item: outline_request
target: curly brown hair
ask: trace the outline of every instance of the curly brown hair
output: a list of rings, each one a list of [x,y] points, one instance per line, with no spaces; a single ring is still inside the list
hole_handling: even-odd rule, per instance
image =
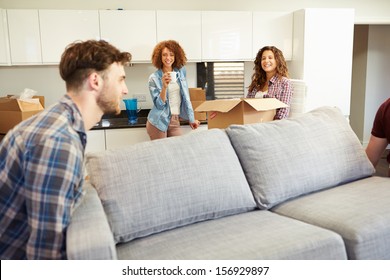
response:
[[[165,40],[167,41],[162,41],[158,43],[155,47],[153,51],[151,60],[153,65],[158,69],[162,69],[163,68],[162,57],[162,52],[164,48],[166,48],[173,52],[175,57],[175,60],[172,66],[173,68],[177,68],[179,69],[185,65],[187,61],[187,59],[184,51],[178,42],[173,40]]]
[[[85,79],[93,72],[104,72],[112,64],[116,62],[126,66],[130,62],[132,57],[130,53],[126,52],[120,52],[117,48],[105,41],[101,40],[100,41],[94,40],[88,40],[86,41],[77,41],[67,46],[61,57],[59,68],[60,74],[62,78],[66,83],[67,90],[78,90],[82,85]]]
[[[259,50],[256,56],[254,63],[254,73],[252,76],[252,81],[247,92],[251,92],[255,89],[260,91],[264,86],[266,82],[266,72],[262,69],[261,64],[263,52],[268,50],[273,52],[275,59],[277,63],[276,70],[276,74],[278,78],[285,77],[289,78],[289,75],[287,65],[283,55],[282,51],[274,46],[265,46]]]

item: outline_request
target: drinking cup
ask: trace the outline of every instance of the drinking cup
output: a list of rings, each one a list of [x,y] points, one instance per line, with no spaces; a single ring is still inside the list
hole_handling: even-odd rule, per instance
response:
[[[136,124],[138,121],[138,112],[139,112],[136,98],[131,98],[133,99],[125,99],[123,100],[125,104],[128,118],[128,123],[131,124]]]
[[[177,77],[177,72],[173,72],[175,71],[171,72],[168,72],[171,78],[171,82],[169,83],[172,83],[176,81]]]

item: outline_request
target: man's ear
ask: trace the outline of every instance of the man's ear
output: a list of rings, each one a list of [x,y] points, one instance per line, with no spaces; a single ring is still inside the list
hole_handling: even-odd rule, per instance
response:
[[[90,88],[96,90],[96,91],[100,88],[102,81],[101,77],[98,73],[94,72],[88,76],[88,84]]]

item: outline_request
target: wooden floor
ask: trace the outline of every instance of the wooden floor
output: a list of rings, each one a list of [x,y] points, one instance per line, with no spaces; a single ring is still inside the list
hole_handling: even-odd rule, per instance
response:
[[[388,177],[389,175],[389,165],[387,162],[386,158],[388,154],[389,152],[390,154],[390,150],[386,150],[382,156],[376,168],[376,172],[375,175],[379,176]]]

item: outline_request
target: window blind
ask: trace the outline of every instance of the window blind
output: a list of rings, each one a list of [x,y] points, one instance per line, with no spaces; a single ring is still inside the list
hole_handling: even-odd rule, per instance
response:
[[[215,99],[220,99],[239,98],[244,96],[244,62],[214,62],[213,72],[214,84],[214,95]]]

